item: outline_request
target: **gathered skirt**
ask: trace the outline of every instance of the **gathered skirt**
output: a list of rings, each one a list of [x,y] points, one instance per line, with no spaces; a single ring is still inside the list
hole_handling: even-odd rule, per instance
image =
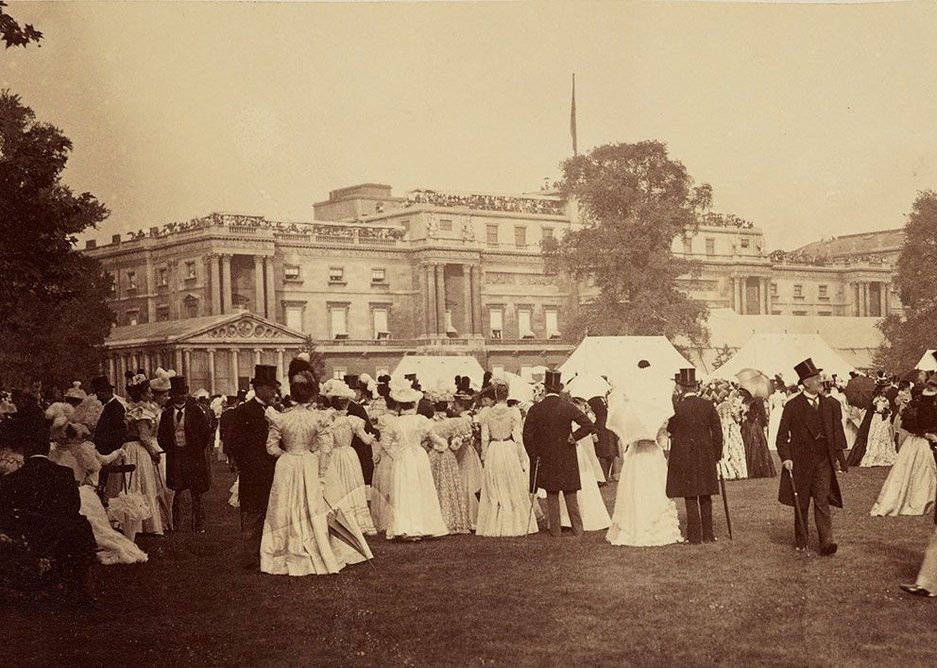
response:
[[[733,421],[723,421],[723,457],[718,464],[720,472],[725,480],[735,480],[748,478],[748,473],[745,447],[739,425]]]
[[[261,542],[261,572],[299,576],[337,573],[347,565],[361,562],[372,557],[363,535],[352,517],[347,518],[352,526],[351,531],[364,550],[364,554],[330,534],[328,513],[318,476],[318,454],[311,452],[282,454],[277,461]]]
[[[745,451],[747,474],[749,478],[756,478],[775,477],[777,473],[773,459],[768,447],[764,428],[757,422],[746,422],[740,427]]]
[[[140,520],[129,519],[122,523],[125,535],[131,536],[142,533],[162,535],[166,528],[171,528],[171,508],[172,498],[168,493],[161,470],[153,461],[145,447],[138,441],[124,443],[123,463],[135,465],[135,469],[129,477],[128,494],[139,494],[144,498],[151,512],[148,519]],[[121,474],[112,474],[108,480],[108,494],[116,496],[115,490],[119,492],[122,487]],[[164,460],[165,456],[161,456],[160,461]]]
[[[923,515],[932,511],[937,490],[937,467],[929,442],[920,436],[911,435],[905,441],[870,513],[874,516]]]
[[[580,475],[580,488],[576,493],[584,531],[607,530],[612,522],[599,489],[597,474],[601,474],[601,469],[597,472],[591,462],[595,457],[593,445],[590,438],[581,440],[577,445],[577,457]],[[560,496],[561,526],[572,527],[565,500],[565,494]]]
[[[897,453],[894,441],[894,433],[890,420],[883,418],[881,414],[876,413],[871,422],[866,451],[859,465],[861,467],[890,466],[894,465],[897,459]]]
[[[673,500],[666,496],[667,462],[661,449],[652,441],[641,441],[633,442],[624,454],[611,526],[606,534],[606,540],[614,546],[658,546],[682,542],[677,509]]]
[[[524,457],[523,447],[513,441],[491,441],[488,446],[483,467],[484,476],[475,535],[492,537],[505,536],[521,536],[539,531],[535,518],[531,514],[531,503],[528,491],[528,478],[521,461]]]
[[[472,527],[469,516],[467,496],[455,454],[449,448],[443,451],[433,450],[428,451],[428,455],[442,515],[450,534],[462,534],[469,533]]]
[[[406,445],[394,449],[392,453],[393,459],[390,474],[389,507],[389,516],[386,529],[386,538],[415,538],[447,535],[449,531],[443,518],[427,452],[422,447],[414,445]]]
[[[376,531],[367,502],[367,491],[358,454],[351,446],[341,446],[332,450],[328,468],[325,475],[325,498],[333,508],[342,508],[346,515],[353,516],[361,530],[366,534],[373,535]]]
[[[483,467],[479,455],[472,442],[468,438],[461,448],[456,452],[456,456],[466,495],[470,529],[475,530],[477,522],[480,497],[484,476]]]

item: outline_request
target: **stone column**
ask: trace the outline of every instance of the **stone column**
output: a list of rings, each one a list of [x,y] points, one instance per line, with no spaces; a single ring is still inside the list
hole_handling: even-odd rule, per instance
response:
[[[175,350],[175,365],[174,369],[178,375],[183,375],[183,357],[182,350],[178,346]]]
[[[761,291],[762,315],[770,315],[769,300],[770,279],[766,278],[761,278]]]
[[[868,283],[864,281],[860,283],[860,293],[861,315],[864,317],[868,316]]]
[[[255,302],[253,312],[258,315],[265,316],[266,312],[264,294],[264,260],[262,256],[254,255],[254,272],[255,294],[254,298]]]
[[[220,259],[217,254],[209,255],[210,277],[211,313],[217,315],[222,313],[221,300],[221,282]]]
[[[475,334],[484,334],[485,327],[482,321],[481,286],[481,267],[473,264],[471,273],[472,277],[473,318],[475,327]]]
[[[278,348],[276,351],[276,364],[277,368],[276,377],[279,382],[284,383],[284,377],[283,379],[284,371],[283,369],[284,365],[284,349]]]
[[[135,373],[140,367],[139,353],[133,353],[131,356],[132,371]]]
[[[212,348],[207,349],[210,392],[213,396],[216,392],[215,356],[215,350]]]
[[[270,320],[275,321],[277,317],[276,300],[274,269],[274,257],[265,257],[263,262],[266,287],[266,298],[264,316]]]
[[[446,332],[445,316],[446,300],[445,275],[445,263],[436,264],[436,299],[437,333],[442,336],[445,336]]]
[[[437,333],[437,327],[436,306],[437,302],[436,291],[436,263],[427,265],[427,288],[426,292],[427,318],[428,323],[427,334],[432,335]]]
[[[107,361],[108,369],[108,376],[112,383],[114,382],[117,377],[118,373],[118,363],[116,358],[113,354],[108,357]]]
[[[230,357],[232,385],[233,390],[232,393],[236,393],[239,388],[238,383],[239,372],[238,363],[238,349],[233,347],[230,351]]]
[[[422,315],[421,326],[421,333],[425,334],[429,334],[429,321],[427,279],[427,269],[425,265],[421,263],[418,268],[418,291],[422,300],[420,306]]]
[[[154,273],[153,261],[151,257],[147,257],[146,272],[147,309],[147,322],[156,322],[156,289]]]
[[[880,283],[881,293],[882,314],[883,318],[889,315],[889,295],[888,284],[884,281]]]
[[[463,266],[463,314],[464,322],[462,335],[467,335],[475,333],[473,322],[472,293],[471,286],[471,267],[467,264]]]
[[[225,254],[221,256],[222,282],[222,291],[221,312],[228,313],[232,312],[232,294],[233,294],[231,282],[231,254]]]
[[[184,370],[183,374],[186,378],[189,383],[191,380],[191,350],[187,348],[183,350],[184,360]]]
[[[736,280],[737,285],[738,305],[737,313],[743,316],[746,312],[746,289],[747,287],[745,277],[737,277]]]
[[[254,366],[258,365],[262,363],[262,349],[257,348],[253,349],[254,357]]]

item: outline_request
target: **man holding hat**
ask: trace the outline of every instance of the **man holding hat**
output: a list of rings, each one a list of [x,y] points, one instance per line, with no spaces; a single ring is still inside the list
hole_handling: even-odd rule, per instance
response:
[[[674,414],[668,422],[667,429],[671,437],[671,445],[668,463],[666,493],[669,498],[684,498],[687,515],[687,539],[693,544],[715,541],[712,516],[712,496],[719,494],[717,465],[722,457],[723,442],[721,421],[712,402],[697,395],[699,389],[694,367],[680,370],[675,378],[681,397],[674,403]]]
[[[253,398],[228,411],[230,426],[225,444],[229,454],[237,466],[241,534],[244,544],[244,568],[260,568],[260,547],[267,507],[274,476],[277,458],[267,453],[266,446],[269,424],[265,414],[274,401],[280,384],[276,377],[278,368],[272,365],[255,365],[254,377],[250,381],[254,391]]]
[[[188,387],[184,376],[177,375],[170,378],[170,401],[161,414],[157,432],[158,443],[167,456],[167,486],[175,492],[172,511],[174,528],[180,528],[179,515],[180,492],[187,490],[191,493],[193,531],[204,532],[204,517],[200,496],[210,489],[207,450],[211,442],[212,435],[207,418],[195,399],[188,395]]]
[[[574,534],[578,537],[583,536],[583,525],[578,503],[577,493],[580,488],[580,478],[576,442],[595,431],[595,426],[587,416],[570,402],[559,396],[563,388],[560,371],[547,370],[544,380],[545,396],[530,408],[524,424],[523,440],[531,461],[531,489],[534,493],[539,486],[547,492],[549,530],[553,537],[561,536],[561,520],[559,500],[559,492],[563,493]],[[572,432],[572,422],[581,426]]]
[[[846,447],[839,401],[822,395],[823,381],[819,370],[809,358],[794,367],[804,392],[790,399],[783,409],[776,442],[778,452],[787,475],[781,475],[779,500],[783,505],[794,506],[794,487],[799,497],[800,512],[795,509],[795,547],[799,550],[806,549],[809,532],[806,521],[811,498],[814,504],[814,514],[819,540],[820,555],[833,555],[837,550],[837,544],[833,542],[830,506],[842,507],[842,498],[835,471],[836,455]]]
[[[102,404],[103,409],[94,430],[91,440],[102,455],[108,455],[121,448],[128,439],[125,411],[123,404],[114,396],[113,387],[107,376],[102,375],[91,379],[91,390]]]

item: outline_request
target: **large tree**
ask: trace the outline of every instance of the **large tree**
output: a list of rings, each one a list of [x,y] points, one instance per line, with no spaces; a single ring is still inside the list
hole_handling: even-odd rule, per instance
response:
[[[37,381],[47,385],[61,385],[71,379],[86,378],[97,370],[100,359],[100,348],[112,325],[113,315],[106,305],[111,283],[98,262],[81,254],[75,249],[76,234],[106,219],[109,211],[89,193],[75,194],[60,180],[73,144],[51,124],[37,122],[34,113],[15,95],[3,90],[0,94],[0,212],[0,332],[0,383],[21,385]]]
[[[684,337],[701,346],[709,337],[704,324],[709,312],[704,302],[694,300],[678,287],[677,278],[697,273],[697,263],[672,254],[672,242],[677,236],[694,229],[711,203],[711,188],[707,185],[695,187],[684,165],[668,156],[666,145],[657,141],[646,141],[634,144],[618,143],[604,145],[564,161],[560,194],[577,202],[583,226],[544,248],[547,263],[555,269],[569,272],[576,281],[591,277],[598,292],[592,302],[582,305],[572,326],[574,337],[587,333],[607,335],[664,335],[670,338]]]
[[[894,281],[904,308],[903,317],[891,315],[880,321],[879,326],[886,339],[876,357],[876,362],[880,367],[896,372],[913,368],[920,359],[926,349],[937,347],[937,337],[934,326],[937,321],[937,192],[930,190],[919,193],[908,217],[905,229],[905,238],[898,262]]]

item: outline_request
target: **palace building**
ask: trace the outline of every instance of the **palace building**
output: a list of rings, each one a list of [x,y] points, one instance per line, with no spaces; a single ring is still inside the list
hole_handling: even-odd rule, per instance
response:
[[[315,203],[312,221],[283,222],[259,216],[218,213],[125,235],[114,235],[108,245],[87,241],[84,252],[99,259],[115,279],[111,305],[119,320],[105,346],[110,372],[116,378],[128,368],[170,366],[187,374],[191,388],[230,393],[246,384],[256,362],[275,364],[281,369],[301,346],[313,345],[325,358],[328,373],[380,373],[393,368],[405,354],[472,354],[486,367],[524,373],[531,366],[560,364],[575,345],[562,337],[565,325],[596,289],[587,281],[580,284],[546,270],[540,251],[543,240],[560,237],[580,224],[576,205],[547,192],[519,195],[416,190],[398,198],[387,185],[364,184],[332,191],[327,200]],[[683,288],[715,309],[730,309],[735,316],[850,317],[866,323],[901,308],[891,285],[893,252],[849,251],[849,242],[805,247],[793,253],[768,253],[760,230],[741,220],[727,224],[720,218],[675,241],[674,252],[701,260],[701,273],[683,281]]]

